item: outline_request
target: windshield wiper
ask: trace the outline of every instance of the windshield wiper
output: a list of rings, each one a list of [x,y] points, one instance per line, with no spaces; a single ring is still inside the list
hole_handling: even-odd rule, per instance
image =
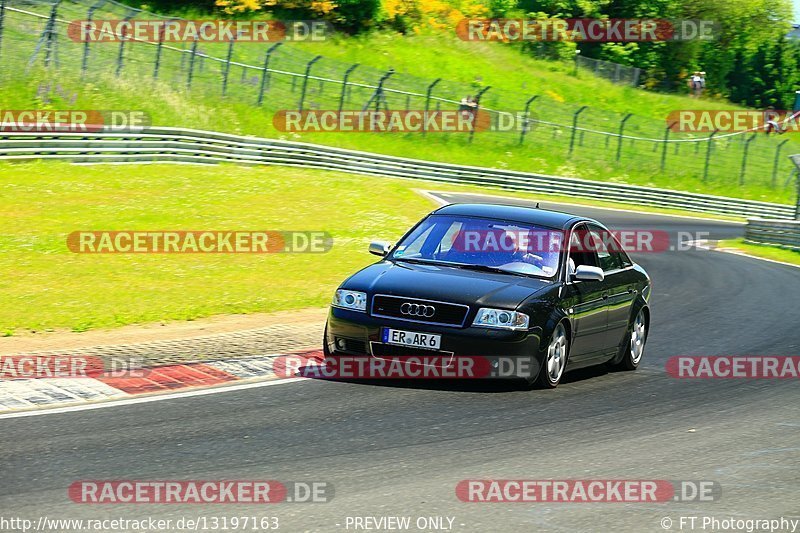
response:
[[[464,268],[464,269],[476,267],[481,267],[481,265],[476,265],[464,263],[460,263],[430,259],[417,258],[403,257],[392,258],[398,261],[420,264],[428,264],[442,266],[447,266],[457,268]]]
[[[400,261],[422,264],[430,264],[470,270],[509,274],[523,276],[531,276],[540,277],[533,274],[526,274],[524,273],[493,266],[467,263],[459,263],[417,258],[409,258],[399,257],[394,259]]]
[[[449,263],[444,261],[440,261],[427,259],[407,257],[392,257],[393,260],[398,261],[414,263],[423,264],[448,265],[456,265],[453,263]]]
[[[492,266],[479,264],[457,264],[461,268],[481,271],[492,272],[496,272],[501,273],[508,274],[527,275],[520,272],[509,270],[499,267]]]

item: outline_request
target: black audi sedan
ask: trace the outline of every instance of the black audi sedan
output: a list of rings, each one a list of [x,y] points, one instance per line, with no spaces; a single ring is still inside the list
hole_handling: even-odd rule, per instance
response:
[[[433,211],[394,244],[372,241],[368,251],[383,258],[348,277],[335,292],[324,335],[324,354],[329,360],[344,356],[382,358],[438,355],[446,366],[463,357],[485,357],[501,377],[518,377],[545,388],[557,387],[565,371],[604,363],[620,369],[635,370],[641,362],[650,322],[650,280],[644,269],[632,261],[612,232],[595,220],[563,213],[527,207],[489,204],[451,204]],[[510,362],[515,370],[511,376],[498,370]]]

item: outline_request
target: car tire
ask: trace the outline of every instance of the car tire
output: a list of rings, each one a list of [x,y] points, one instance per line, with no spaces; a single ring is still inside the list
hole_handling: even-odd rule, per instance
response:
[[[562,321],[555,328],[542,358],[542,365],[540,369],[535,383],[538,388],[551,389],[556,388],[560,382],[565,370],[569,355],[570,342],[567,334],[567,330]]]
[[[614,367],[620,370],[631,371],[637,369],[643,356],[648,333],[646,313],[645,309],[641,307],[638,311],[630,326],[623,342],[620,347],[619,362]]]
[[[323,338],[323,344],[322,348],[324,358],[328,358],[331,355],[328,347],[327,340],[327,324],[326,324],[324,329]]]

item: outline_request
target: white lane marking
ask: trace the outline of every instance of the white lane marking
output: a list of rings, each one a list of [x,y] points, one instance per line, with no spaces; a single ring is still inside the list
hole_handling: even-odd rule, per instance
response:
[[[54,404],[64,405],[65,404],[119,397],[127,397],[128,394],[93,378],[44,378],[38,379],[32,378],[30,379],[0,380],[0,403],[9,403],[24,407],[44,406]]]
[[[417,193],[433,201],[433,202],[442,206],[448,205],[450,203],[437,195],[437,191],[432,191],[421,189],[412,189]],[[449,194],[451,193],[440,192],[440,194]]]
[[[20,418],[98,409],[176,399],[244,390],[254,388],[306,381],[310,378],[291,378],[275,380],[223,386],[205,389],[194,390],[149,396],[143,396],[97,403],[93,403],[32,411],[0,414],[0,419]]]
[[[204,363],[207,366],[212,367],[240,378],[249,378],[266,376],[273,374],[273,359],[257,360],[235,359],[229,360],[221,360]]]
[[[130,394],[94,378],[44,378],[50,380],[51,384],[60,388],[83,400],[90,400],[118,397],[126,397]]]
[[[589,208],[594,209],[629,213],[633,213],[658,217],[665,217],[707,221],[746,226],[745,222],[732,221],[707,217],[698,214],[697,216],[671,214],[648,211],[640,211],[631,209],[615,208],[599,206],[595,206],[588,204],[571,203],[548,200],[545,196],[540,202],[549,204]],[[436,195],[463,195],[531,202],[535,203],[537,200],[530,200],[523,198],[480,193],[445,191],[436,191],[417,189],[418,193],[429,198],[442,205],[448,205],[450,202]]]
[[[749,254],[734,247],[730,248],[715,246],[718,241],[698,240],[693,241],[686,241],[681,244],[695,247],[699,249],[731,254],[732,255],[741,256],[791,267],[800,268],[800,264],[790,263],[756,256]]]
[[[748,254],[737,249],[719,248],[711,248],[712,251],[751,258],[754,259],[791,267],[800,268],[800,265],[766,258],[761,257]]]

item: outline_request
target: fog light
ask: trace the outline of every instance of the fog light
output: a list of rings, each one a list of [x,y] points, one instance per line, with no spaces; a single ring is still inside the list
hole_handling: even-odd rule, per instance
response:
[[[344,339],[342,338],[338,338],[336,341],[336,345],[338,349],[343,350],[345,349],[346,345],[346,343]]]

